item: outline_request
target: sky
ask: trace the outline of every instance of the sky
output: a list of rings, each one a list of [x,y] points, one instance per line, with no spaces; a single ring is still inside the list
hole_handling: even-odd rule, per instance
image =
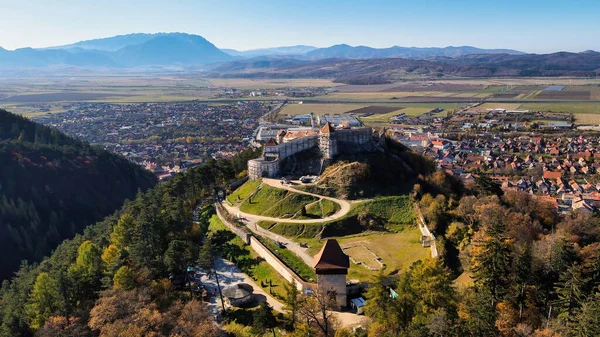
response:
[[[302,44],[323,47],[344,43],[352,45],[366,45],[379,48],[394,46],[438,47],[468,45],[483,48],[508,48],[534,53],[569,51],[600,50],[600,0],[390,0],[320,0],[145,0],[0,0],[0,47],[11,50],[24,47],[39,48],[73,43],[78,41],[131,33],[180,32],[201,35],[218,47],[241,50]]]

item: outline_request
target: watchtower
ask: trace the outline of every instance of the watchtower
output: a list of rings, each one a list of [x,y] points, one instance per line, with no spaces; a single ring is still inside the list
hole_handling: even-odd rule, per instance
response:
[[[314,258],[314,268],[317,275],[317,284],[319,291],[324,291],[328,293],[335,293],[337,304],[341,307],[347,307],[346,279],[349,267],[349,257],[344,253],[336,239],[328,239],[325,243],[320,251]]]
[[[337,143],[337,139],[336,135],[335,130],[328,121],[319,131],[319,147],[324,159],[330,159],[334,157],[338,152]]]

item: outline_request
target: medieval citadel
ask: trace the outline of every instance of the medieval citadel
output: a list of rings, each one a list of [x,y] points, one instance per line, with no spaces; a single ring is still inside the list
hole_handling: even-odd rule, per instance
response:
[[[373,139],[373,129],[368,127],[357,127],[353,128],[343,124],[336,127],[330,122],[326,122],[322,128],[299,131],[280,130],[275,137],[268,140],[265,145],[263,155],[259,158],[248,161],[248,174],[250,179],[257,179],[263,177],[273,178],[286,174],[283,170],[283,161],[288,158],[303,151],[316,149],[320,154],[321,163],[319,171],[323,170],[329,160],[339,154],[348,153],[355,153],[374,150],[375,145]]]

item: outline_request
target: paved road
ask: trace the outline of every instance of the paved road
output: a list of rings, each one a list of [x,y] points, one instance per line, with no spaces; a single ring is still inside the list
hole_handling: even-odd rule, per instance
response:
[[[259,300],[266,300],[273,309],[279,312],[284,312],[284,305],[268,294],[247,275],[242,272],[235,264],[227,260],[218,258],[215,262],[215,265],[218,273],[219,283],[222,289],[230,285],[236,284],[241,282],[249,284],[254,288],[254,296]],[[214,317],[222,310],[221,303],[217,287],[216,279],[213,275],[210,279],[203,274],[201,281],[205,286],[209,292],[216,290],[216,296],[211,297],[209,308]]]

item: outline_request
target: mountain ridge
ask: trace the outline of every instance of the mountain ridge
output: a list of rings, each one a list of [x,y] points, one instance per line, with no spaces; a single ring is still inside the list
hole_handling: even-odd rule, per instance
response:
[[[506,49],[483,49],[467,46],[437,48],[439,47],[424,48],[395,46],[387,48],[374,48],[366,46],[351,46],[344,43],[324,48],[305,45],[286,46],[239,51],[231,49],[220,49],[202,36],[178,32],[168,33],[159,33],[134,33],[81,41],[65,45],[42,48],[22,48],[10,51],[0,47],[0,68],[62,68],[71,66],[95,69],[112,68],[119,69],[154,66],[163,67],[179,66],[184,67],[194,67],[264,56],[284,56],[301,60],[317,60],[333,58],[356,59],[364,59],[397,57],[419,59],[442,56],[449,57],[456,57],[476,53],[498,53],[521,54],[522,52]]]

